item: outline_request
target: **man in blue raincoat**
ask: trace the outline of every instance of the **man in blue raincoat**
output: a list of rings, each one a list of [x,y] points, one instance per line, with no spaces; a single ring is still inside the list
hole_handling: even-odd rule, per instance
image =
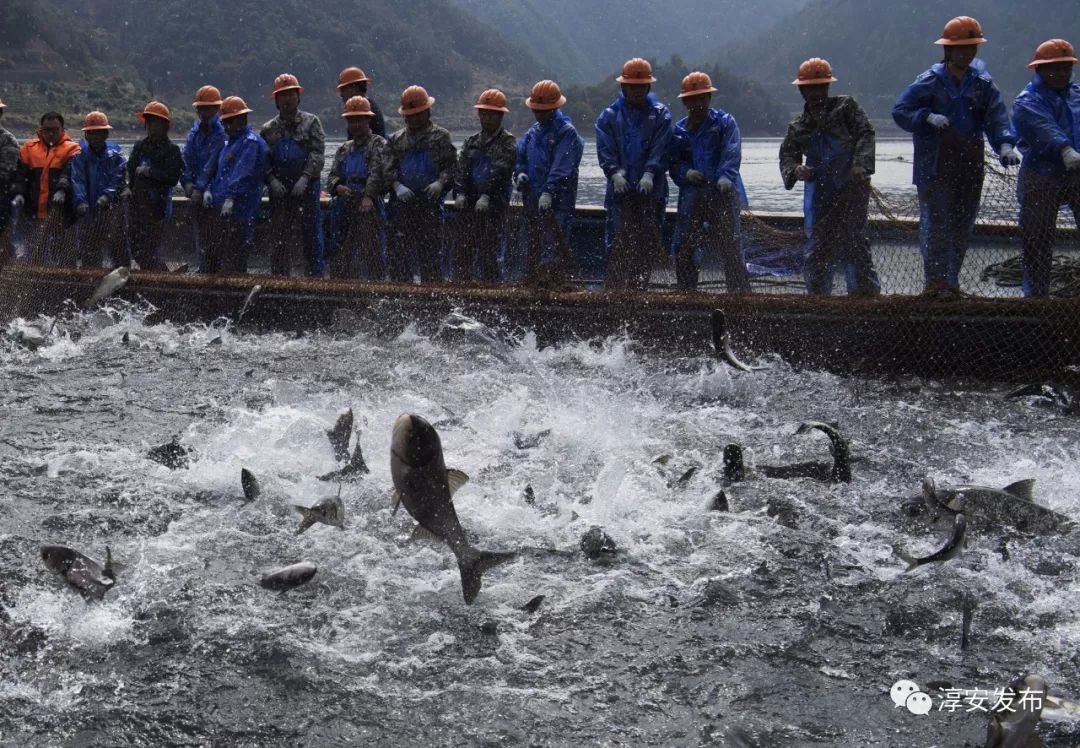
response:
[[[184,193],[191,201],[190,219],[192,223],[192,233],[197,256],[200,252],[200,221],[202,210],[202,197],[211,176],[219,154],[225,143],[226,137],[219,115],[222,101],[219,89],[210,85],[204,85],[196,92],[193,104],[197,117],[188,133],[182,151],[183,167],[181,182]]]
[[[414,262],[422,283],[441,279],[442,230],[444,213],[443,194],[451,185],[456,166],[457,154],[449,132],[431,121],[431,109],[435,101],[422,86],[413,85],[402,91],[398,112],[404,117],[405,127],[392,134],[388,140],[390,163],[388,174],[392,189],[389,206],[393,228],[393,235],[389,244],[389,280],[400,282],[412,282]]]
[[[286,73],[275,77],[272,96],[278,109],[278,115],[263,125],[260,135],[270,149],[266,183],[270,191],[272,231],[271,273],[290,276],[295,252],[291,239],[293,226],[299,222],[307,276],[322,277],[324,270],[324,243],[320,202],[322,170],[325,162],[325,137],[322,124],[316,115],[299,110],[300,96],[304,90],[295,76]]]
[[[331,277],[365,278],[371,280],[382,280],[385,271],[384,240],[385,205],[382,198],[388,187],[386,174],[389,158],[385,139],[371,130],[375,115],[369,101],[364,96],[354,96],[347,101],[342,116],[347,121],[350,138],[336,152],[327,182],[327,189],[331,196],[328,266]],[[345,247],[345,241],[352,231],[356,238]]]
[[[1078,61],[1072,44],[1062,39],[1051,39],[1039,46],[1029,67],[1035,71],[1033,78],[1014,102],[1013,124],[1023,156],[1018,188],[1020,204],[1020,226],[1023,249],[1023,288],[1026,296],[1043,297],[1050,294],[1052,253],[1059,207],[1067,204],[1080,227],[1080,84],[1072,80],[1073,67]]]
[[[675,262],[677,282],[680,289],[693,290],[697,288],[699,268],[709,247],[714,247],[723,262],[726,286],[729,292],[750,292],[750,286],[739,234],[739,216],[741,208],[749,204],[739,170],[741,165],[741,136],[736,120],[728,112],[710,107],[712,93],[716,91],[709,76],[702,72],[692,72],[682,80],[680,96],[689,114],[676,124],[673,131],[671,165],[672,179],[679,188],[678,216],[671,249]]]
[[[73,208],[78,221],[78,249],[76,261],[80,266],[98,267],[127,264],[126,254],[123,250],[122,222],[108,220],[117,215],[116,206],[126,183],[125,167],[126,161],[119,144],[107,142],[112,128],[105,113],[94,111],[85,116],[82,129],[84,136],[80,144],[80,151],[68,162],[73,199]]]
[[[254,226],[258,217],[263,184],[265,179],[269,153],[267,143],[248,125],[248,114],[252,111],[240,97],[230,95],[222,103],[220,117],[228,138],[212,170],[211,179],[202,197],[205,220],[209,223],[208,240],[201,259],[200,273],[247,273],[247,258]]]
[[[873,266],[868,229],[870,177],[875,171],[875,132],[864,111],[852,97],[828,95],[830,84],[836,81],[829,61],[813,57],[801,64],[795,82],[805,102],[803,113],[791,123],[780,149],[780,168],[786,190],[791,190],[798,181],[804,181],[804,224],[808,242],[803,264],[803,272],[808,293],[830,296],[837,264],[843,263],[848,294],[873,297],[880,294],[880,282]]]
[[[605,202],[607,217],[605,229],[605,249],[609,259],[608,280],[616,285],[643,288],[648,284],[653,237],[659,238],[667,197],[667,161],[672,133],[672,113],[650,92],[654,79],[650,62],[640,57],[626,62],[617,81],[622,85],[622,93],[614,103],[602,112],[595,125],[598,161],[607,179]],[[624,238],[616,253],[616,238],[628,217],[645,221],[649,231]],[[627,208],[643,211],[644,216],[624,216]]]
[[[944,47],[944,60],[919,76],[898,98],[891,113],[898,126],[912,133],[915,149],[914,178],[920,202],[920,243],[924,261],[925,293],[941,298],[959,298],[960,291],[959,275],[979,208],[984,174],[983,137],[984,133],[1004,166],[1016,166],[1020,161],[1001,94],[982,61],[976,59],[977,45],[985,43],[979,23],[973,18],[962,16],[949,20],[937,44]]]
[[[514,182],[516,189],[523,194],[524,214],[535,224],[527,240],[526,261],[528,277],[536,279],[538,274],[560,276],[571,271],[569,251],[578,186],[579,167],[585,146],[570,118],[560,109],[567,102],[557,83],[550,80],[541,80],[534,85],[525,103],[533,113],[535,121],[517,143]],[[518,268],[507,268],[508,275],[519,275]]]

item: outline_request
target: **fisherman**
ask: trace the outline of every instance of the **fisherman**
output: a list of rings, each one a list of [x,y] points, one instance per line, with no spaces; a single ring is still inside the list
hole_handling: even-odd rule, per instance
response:
[[[342,100],[343,105],[347,104],[348,100],[356,96],[363,96],[368,102],[372,112],[370,128],[371,132],[385,139],[386,135],[384,118],[380,108],[368,94],[368,86],[374,82],[358,67],[348,67],[341,71],[338,78],[337,90]]]
[[[122,251],[123,232],[121,223],[109,219],[118,214],[115,209],[126,184],[125,160],[119,144],[108,141],[112,128],[106,115],[98,110],[86,115],[82,126],[83,138],[80,142],[80,151],[70,160],[70,176],[75,214],[79,220],[77,262],[83,266],[94,267],[127,265],[126,252]]]
[[[829,96],[830,84],[837,81],[827,60],[812,57],[801,64],[795,82],[804,101],[804,110],[790,125],[780,149],[780,169],[785,188],[791,190],[798,181],[804,182],[804,229],[808,239],[803,267],[807,293],[831,296],[834,275],[838,263],[843,265],[848,294],[867,297],[880,296],[880,281],[873,266],[868,225],[870,178],[875,171],[875,131],[862,108],[851,96]]]
[[[938,298],[959,298],[960,290],[959,275],[979,208],[984,174],[984,132],[1003,166],[1016,166],[1020,161],[1002,97],[983,61],[976,59],[977,45],[985,43],[979,23],[971,17],[962,16],[949,20],[936,44],[944,47],[944,60],[919,76],[898,98],[891,113],[898,126],[912,134],[915,148],[914,179],[920,203],[920,243],[924,261],[925,293]]]
[[[1062,39],[1051,39],[1039,45],[1028,67],[1035,71],[1031,80],[1015,101],[1013,109],[1013,127],[1024,155],[1019,178],[1020,228],[1023,251],[1023,289],[1026,296],[1043,297],[1050,294],[1052,255],[1058,213],[1061,205],[1069,205],[1075,221],[1080,225],[1080,84],[1072,80],[1073,66],[1078,62],[1073,45]]]
[[[584,144],[569,116],[562,111],[566,98],[555,81],[541,80],[534,85],[524,104],[533,112],[535,122],[518,142],[514,172],[515,188],[523,194],[524,214],[532,220],[551,216],[551,222],[541,220],[528,239],[530,246],[527,262],[530,278],[538,273],[560,275],[571,270],[566,265],[571,259],[566,251],[570,245],[577,193],[579,168]],[[535,238],[537,245],[534,249],[530,248]]]
[[[260,134],[270,149],[269,168],[266,181],[270,191],[272,220],[271,273],[290,276],[293,253],[289,230],[295,220],[300,222],[307,275],[320,278],[324,270],[324,250],[320,201],[321,186],[320,179],[325,160],[323,126],[316,115],[299,110],[300,96],[304,90],[295,76],[285,73],[274,80],[272,96],[280,114],[263,125]]]
[[[7,226],[10,214],[10,202],[12,189],[16,174],[19,157],[19,143],[13,134],[0,125],[0,236],[4,232]],[[0,99],[0,118],[1,120],[6,106]],[[0,244],[0,260],[4,259],[3,254],[3,244]]]
[[[214,230],[208,232],[210,239],[201,259],[200,273],[245,273],[247,269],[247,255],[259,209],[263,184],[268,163],[269,149],[264,140],[249,126],[248,114],[252,112],[241,97],[229,96],[221,104],[220,117],[227,139],[212,169],[212,177],[202,198],[204,210],[214,209],[215,213],[207,213],[204,217],[210,220]]]
[[[421,282],[432,282],[440,277],[441,228],[444,214],[442,194],[452,183],[457,154],[448,131],[431,121],[431,108],[435,101],[422,86],[413,85],[402,91],[398,112],[404,117],[405,127],[391,135],[388,142],[391,160],[388,176],[393,190],[390,201],[390,213],[394,228],[390,246],[389,273],[391,281],[412,282],[411,259],[416,258]]]
[[[165,222],[172,214],[172,190],[179,182],[184,167],[180,148],[170,140],[168,134],[171,127],[171,114],[167,106],[157,101],[150,101],[138,115],[145,127],[148,136],[135,143],[127,164],[128,186],[120,198],[130,200],[129,213],[129,246],[131,258],[142,270],[163,270],[165,266],[158,254]]]
[[[78,144],[71,140],[64,127],[64,120],[60,112],[50,111],[41,116],[36,137],[23,143],[19,151],[15,179],[11,187],[13,209],[21,209],[25,217],[43,222],[48,216],[50,207],[64,216],[70,197],[70,179],[68,165],[70,160],[79,150]]]
[[[625,63],[616,81],[621,84],[622,92],[615,102],[602,112],[595,125],[597,156],[607,180],[605,203],[607,218],[605,228],[605,250],[609,264],[608,283],[643,288],[648,283],[651,245],[654,238],[658,244],[667,197],[666,163],[672,135],[671,111],[651,93],[651,85],[656,82],[649,61],[634,57]],[[620,252],[614,252],[617,238],[627,217],[647,222],[646,235],[625,236]],[[641,212],[638,216],[625,216],[624,207]]]
[[[193,104],[197,117],[188,133],[182,153],[183,167],[181,182],[185,196],[191,200],[191,211],[192,233],[197,255],[201,254],[199,229],[202,209],[202,198],[210,179],[220,151],[225,143],[225,132],[220,120],[221,95],[219,89],[211,85],[203,85],[195,94]]]
[[[748,204],[745,188],[739,172],[741,161],[741,135],[735,118],[723,110],[710,107],[712,93],[717,91],[705,72],[691,72],[682,80],[680,96],[689,114],[674,126],[671,159],[672,179],[679,188],[678,217],[670,253],[675,257],[676,276],[679,288],[689,290],[697,289],[699,268],[707,245],[715,243],[724,264],[725,281],[728,292],[750,292],[750,287],[739,231],[739,211]]]
[[[516,159],[516,138],[502,126],[505,113],[509,113],[506,96],[499,89],[489,89],[481,93],[475,106],[482,130],[466,139],[459,154],[455,187],[455,205],[459,222],[469,217],[465,225],[475,228],[467,238],[460,234],[454,265],[454,279],[493,282],[499,281],[499,256],[503,247],[505,224],[511,193],[511,181]]]
[[[372,132],[371,125],[375,117],[369,101],[364,96],[354,96],[346,102],[342,117],[346,119],[350,138],[336,152],[327,182],[327,189],[331,196],[329,264],[332,277],[361,277],[371,280],[383,280],[385,266],[383,255],[385,243],[384,229],[385,211],[383,196],[387,189],[386,173],[388,162],[387,145],[384,138]],[[369,234],[344,247],[344,240],[354,232]]]

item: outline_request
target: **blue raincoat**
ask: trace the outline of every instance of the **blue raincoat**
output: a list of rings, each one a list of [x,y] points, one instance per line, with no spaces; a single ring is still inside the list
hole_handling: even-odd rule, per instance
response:
[[[320,203],[321,179],[310,179],[304,201],[302,236],[309,274],[320,277],[324,269],[324,247],[322,223],[322,212]],[[308,150],[297,140],[288,136],[283,136],[269,150],[270,171],[289,191],[302,175],[309,158]]]
[[[1015,101],[1013,108],[1013,127],[1019,139],[1019,148],[1023,154],[1021,178],[1029,171],[1043,176],[1060,177],[1065,171],[1060,152],[1068,145],[1080,151],[1080,83],[1073,81],[1065,90],[1057,91],[1049,88],[1036,73]]]
[[[203,192],[212,178],[213,172],[220,150],[224,147],[226,140],[225,129],[216,115],[205,125],[197,120],[187,135],[182,153],[183,159],[182,185],[191,184],[196,191]]]
[[[369,166],[366,151],[362,148],[355,148],[341,162],[341,184],[346,185],[356,197],[364,194],[369,175]],[[340,249],[345,236],[347,226],[346,215],[348,200],[334,194],[331,201],[330,216],[328,261],[332,259]],[[381,199],[374,199],[375,209],[381,225],[386,219],[385,202]],[[385,237],[380,230],[380,244],[385,246]]]
[[[102,195],[108,196],[110,202],[115,203],[125,183],[125,171],[126,160],[122,153],[120,145],[106,141],[104,152],[100,155],[93,153],[88,142],[84,138],[80,143],[80,151],[70,161],[73,207],[83,204],[89,205],[92,212],[96,209],[96,203]]]
[[[259,211],[262,187],[264,182],[269,150],[265,142],[249,125],[242,131],[229,137],[225,145],[220,151],[213,179],[208,187],[212,195],[214,208],[219,208],[228,197],[234,200],[232,220],[249,227],[255,224]]]

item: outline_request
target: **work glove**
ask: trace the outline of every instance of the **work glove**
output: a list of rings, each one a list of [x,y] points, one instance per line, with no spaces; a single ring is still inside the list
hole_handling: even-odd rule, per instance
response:
[[[443,191],[443,185],[441,181],[435,180],[425,188],[425,192],[431,199],[439,199]]]
[[[110,202],[108,196],[102,195],[97,199],[96,204],[99,210],[103,210],[109,208]]]
[[[23,195],[20,194],[13,197],[11,203],[14,208],[22,208],[25,202],[25,199]]]
[[[415,197],[413,191],[405,185],[399,183],[399,185],[394,189],[397,199],[403,203],[407,203]]]
[[[613,174],[612,181],[615,195],[622,195],[626,193],[630,187],[625,175],[624,171],[620,170]]]
[[[150,164],[142,164],[136,168],[135,172],[136,176],[141,177],[145,177],[149,176],[151,169]]]
[[[538,207],[541,212],[545,212],[551,209],[553,199],[551,193],[545,192],[540,195],[538,202]]]
[[[307,175],[301,175],[294,184],[290,195],[295,199],[298,199],[304,196],[308,188],[309,181]]]
[[[202,205],[204,209],[208,209],[212,207],[213,201],[213,196],[210,191],[206,191],[202,197]]]
[[[1003,143],[1000,149],[999,159],[1002,166],[1007,167],[1018,166],[1021,161],[1021,157],[1010,143]]]
[[[190,199],[193,194],[193,184],[190,182],[184,184],[182,188],[184,195]]]
[[[944,115],[935,113],[932,113],[927,116],[926,121],[929,125],[939,130],[947,128],[950,124],[949,118]]]
[[[692,185],[697,186],[705,185],[706,180],[705,175],[700,171],[693,169],[689,169],[686,173],[686,181]]]
[[[63,205],[66,200],[66,194],[64,190],[57,190],[54,194],[52,199],[53,204],[58,205]]]
[[[234,204],[233,198],[227,198],[222,204],[220,213],[222,217],[229,217],[232,215]]]
[[[275,177],[271,177],[268,183],[271,197],[276,200],[279,200],[284,198],[286,194],[286,190],[283,184]]]
[[[80,203],[75,209],[77,216],[81,217],[86,215],[89,210],[89,205],[85,203]]]
[[[528,187],[529,183],[529,176],[525,173],[520,173],[516,178],[515,183],[515,187],[517,191],[522,192]]]
[[[351,196],[352,192],[350,188],[347,185],[341,184],[335,188],[335,193],[338,197],[347,198]]]
[[[119,200],[126,202],[130,200],[132,196],[132,192],[129,187],[125,187],[119,195]]]
[[[853,181],[860,182],[864,182],[868,180],[868,175],[864,167],[856,165],[851,168],[850,176]]]
[[[360,202],[360,211],[364,213],[371,212],[374,208],[375,203],[373,199],[369,195],[364,195]]]
[[[490,195],[484,194],[479,197],[474,207],[475,211],[479,213],[486,213],[490,207]]]
[[[802,181],[811,181],[814,177],[814,169],[804,164],[801,164],[796,167],[795,174],[796,179]]]
[[[728,177],[720,177],[715,184],[721,194],[728,194],[734,190],[734,184]]]
[[[647,195],[651,194],[654,186],[653,181],[653,176],[651,172],[645,172],[639,181],[638,186],[638,190],[640,194]]]
[[[460,212],[464,210],[466,205],[466,199],[465,195],[456,195],[454,202],[454,206],[456,210]]]
[[[1080,169],[1080,152],[1079,152],[1070,146],[1065,148],[1062,152],[1062,157],[1065,168],[1070,171]]]

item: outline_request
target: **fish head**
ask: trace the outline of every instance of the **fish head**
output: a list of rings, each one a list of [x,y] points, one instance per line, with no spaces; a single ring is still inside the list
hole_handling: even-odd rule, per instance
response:
[[[724,447],[723,454],[723,470],[724,476],[730,480],[742,480],[745,474],[744,453],[743,447],[739,444],[735,443],[730,443]]]
[[[40,551],[42,559],[51,570],[61,573],[63,573],[70,569],[76,558],[75,552],[71,549],[63,546],[50,545],[46,545],[41,547]]]
[[[417,415],[403,414],[396,419],[393,429],[392,444],[392,458],[400,461],[410,468],[420,468],[431,464],[442,455],[441,439],[434,427],[423,418]]]

